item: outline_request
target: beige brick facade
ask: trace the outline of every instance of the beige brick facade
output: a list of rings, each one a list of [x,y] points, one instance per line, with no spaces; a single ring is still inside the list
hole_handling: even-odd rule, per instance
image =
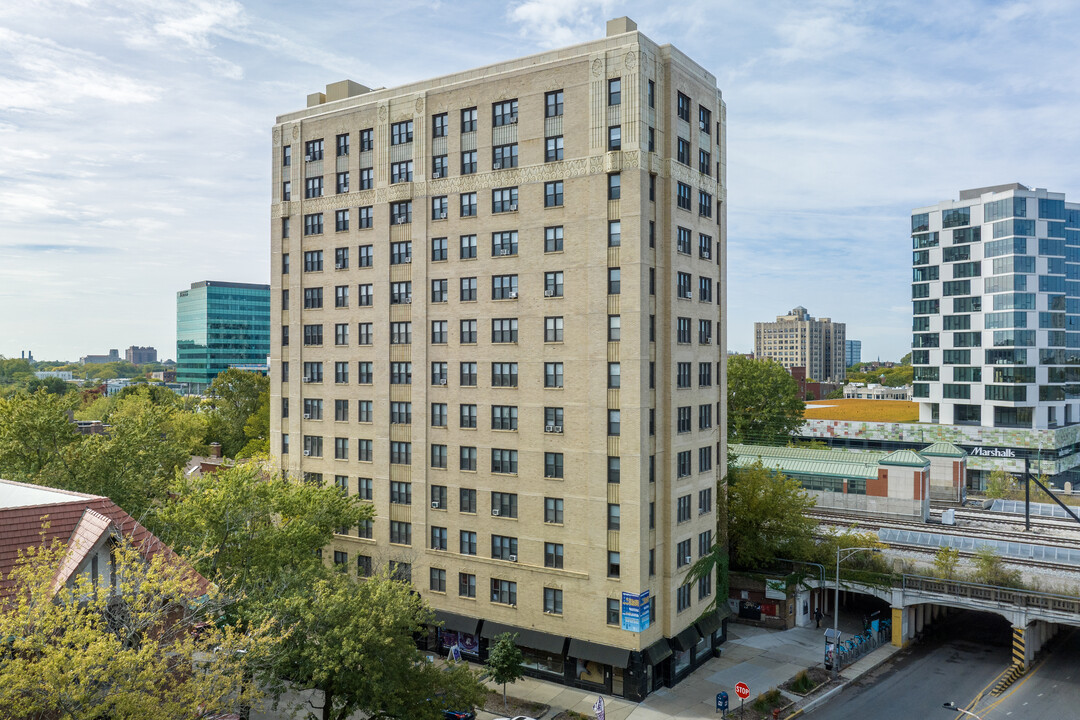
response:
[[[806,377],[820,382],[841,383],[846,379],[846,354],[845,349],[846,327],[844,323],[833,322],[830,318],[813,318],[806,309],[800,306],[793,309],[786,315],[776,317],[776,322],[755,322],[755,356],[759,358],[773,358],[789,369],[793,367],[806,367]]]
[[[289,473],[320,473],[327,484],[341,478],[354,495],[369,478],[376,515],[369,540],[353,529],[335,539],[334,548],[356,573],[358,556],[408,564],[415,587],[439,610],[636,653],[691,626],[712,599],[691,588],[689,608],[677,608],[677,593],[688,568],[675,554],[682,541],[699,557],[699,534],[714,531],[718,471],[726,462],[724,405],[726,192],[725,108],[714,77],[671,46],[655,44],[629,25],[601,40],[392,89],[369,90],[354,83],[338,83],[309,98],[309,108],[281,116],[273,130],[272,268],[275,327],[272,354],[272,448]],[[608,600],[648,591],[656,603],[650,627],[636,633],[609,622]],[[494,386],[494,363],[516,363],[516,387]],[[516,539],[515,559],[493,557],[492,535]],[[516,583],[516,603],[493,602],[493,580]],[[495,168],[495,147],[516,146],[516,167]],[[494,321],[515,319],[517,337],[498,343]],[[499,125],[495,105],[517,100],[513,121]],[[391,383],[396,363],[411,363],[411,384]],[[395,163],[412,161],[412,181],[392,182]],[[412,141],[395,143],[394,124],[412,121]],[[475,598],[458,593],[461,573],[475,576]],[[462,554],[461,532],[476,532],[476,555]],[[476,193],[476,215],[462,217],[462,194]],[[562,591],[560,612],[549,612],[545,589]],[[548,138],[562,137],[562,159],[547,158]],[[305,199],[306,180],[322,177],[322,195]],[[515,188],[516,199],[499,209],[494,190]],[[392,205],[411,201],[411,218],[397,223]],[[308,142],[322,139],[322,159],[305,160]],[[562,545],[562,568],[554,567],[545,543]],[[611,668],[606,685],[619,691],[625,668]],[[462,469],[461,448],[475,448],[475,469]],[[677,388],[679,363],[690,363],[689,387]],[[476,107],[476,130],[465,132],[462,111]],[[432,568],[445,571],[445,591],[431,589]],[[476,172],[463,174],[463,154],[476,150]],[[690,211],[676,205],[680,183],[690,190]],[[411,530],[410,542],[391,542],[391,527]],[[433,528],[445,529],[446,550],[433,548]],[[561,92],[561,112],[547,112],[549,93]],[[361,208],[372,208],[372,228],[358,228]],[[689,298],[676,297],[680,273],[689,278]],[[689,474],[679,478],[679,453],[690,453]],[[321,363],[321,381],[305,382],[311,363]],[[515,246],[495,242],[495,233],[517,233]],[[609,149],[611,127],[621,128],[621,148]],[[475,509],[462,505],[461,490],[475,490]],[[678,430],[679,408],[689,408],[689,429]],[[680,138],[688,144],[689,164],[677,162]],[[348,230],[336,230],[338,210],[348,210]],[[678,117],[680,93],[688,101],[689,122]],[[361,170],[373,171],[373,187],[361,190]],[[361,286],[369,285],[372,304],[360,306]],[[475,236],[475,253],[463,251],[462,237]],[[342,420],[335,420],[336,401],[349,401]],[[690,337],[678,338],[678,318],[689,324]],[[610,199],[611,177],[621,180],[618,199]],[[550,517],[552,500],[562,501],[561,519]],[[618,478],[609,477],[609,458],[619,458]],[[348,173],[348,190],[338,193],[338,173]],[[335,458],[338,437],[344,440],[348,458]],[[371,266],[360,266],[364,246],[371,246]],[[678,247],[679,227],[691,238],[689,247]],[[349,137],[348,154],[336,153],[342,135]],[[618,103],[610,96],[612,79],[620,79]],[[348,288],[342,307],[336,307],[337,287]],[[338,362],[348,369],[348,380],[338,383]],[[561,229],[561,249],[554,246],[552,227]],[[322,214],[321,233],[307,216]],[[372,150],[360,144],[370,128]],[[561,362],[561,388],[552,365]],[[446,219],[436,198],[446,197]],[[552,195],[561,181],[561,203]]]

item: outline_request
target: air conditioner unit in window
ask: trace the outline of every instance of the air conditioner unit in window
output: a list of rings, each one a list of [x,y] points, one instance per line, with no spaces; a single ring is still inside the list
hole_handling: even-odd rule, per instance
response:
[[[493,169],[498,170],[502,168],[502,166],[501,162],[493,162]]]
[[[492,508],[491,513],[494,516],[499,516],[501,511],[497,508]]]
[[[514,204],[510,204],[509,207],[509,211],[513,211],[511,212],[517,211],[518,207],[516,203]]]
[[[515,555],[509,555],[507,559],[511,562],[517,562],[517,556]]]
[[[312,382],[312,378],[308,377],[303,377],[302,382],[307,383],[308,383]]]
[[[309,456],[311,455],[311,451],[309,450],[304,450],[303,452],[304,456]]]
[[[447,379],[445,378],[441,378],[438,384],[442,386],[448,385],[447,384]]]
[[[412,263],[412,257],[410,256],[405,256],[403,260],[404,263],[408,264]]]
[[[335,268],[337,270],[339,270],[344,269],[345,265],[342,263],[336,263]]]
[[[511,250],[508,248],[504,248],[500,249],[500,255],[504,256],[509,255],[511,254]]]
[[[410,296],[405,296],[404,300],[403,298],[403,303],[406,304],[411,304],[412,300],[411,294]]]
[[[692,557],[690,556],[686,556],[684,559],[684,564],[690,564],[692,561]]]
[[[406,216],[400,216],[400,215],[394,217],[394,223],[397,224],[404,224],[406,221]]]
[[[553,425],[546,425],[545,428],[544,432],[547,433],[553,433],[556,431],[554,430],[555,426]]]
[[[703,121],[699,121],[699,127],[701,130],[705,130],[706,128],[706,123]]]
[[[508,124],[517,124],[518,120],[518,116],[511,116],[508,121]]]
[[[510,291],[509,294],[509,298],[511,299],[515,299],[518,297],[518,293],[515,291]]]
[[[305,155],[305,160],[306,162],[310,162],[314,160],[315,159],[313,155]]]
[[[441,211],[438,216],[438,219],[446,219],[447,217],[447,212],[445,211]]]
[[[562,426],[556,425],[554,426],[553,427],[553,432],[561,434],[563,430]]]
[[[434,509],[439,509],[441,504],[437,501],[432,501],[430,506]]]
[[[554,290],[549,289],[544,291],[544,296],[547,297],[553,297],[554,295]]]
[[[303,415],[303,419],[308,420],[312,419],[311,418],[311,415],[308,413],[304,413]]]
[[[441,172],[437,171],[433,172],[432,177],[433,179],[437,179],[441,178]]]

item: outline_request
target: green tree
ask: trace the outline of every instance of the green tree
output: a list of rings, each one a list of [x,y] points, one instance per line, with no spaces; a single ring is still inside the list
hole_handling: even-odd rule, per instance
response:
[[[53,583],[68,549],[59,541],[26,550],[8,578],[13,590],[0,612],[0,638],[7,638],[0,667],[0,717],[71,719],[163,717],[195,720],[250,704],[262,694],[256,684],[245,680],[257,667],[265,666],[277,638],[270,634],[270,624],[246,627],[219,621],[225,602],[215,588],[198,587],[189,567],[160,552],[147,560],[125,540],[112,547],[117,583],[104,593],[87,571],[76,578],[73,584],[56,589]]]
[[[309,590],[293,593],[275,604],[275,615],[297,630],[285,646],[278,667],[280,675],[289,678],[299,687],[318,690],[322,695],[321,715],[322,720],[344,720],[359,711],[369,718],[440,720],[443,707],[472,708],[481,704],[486,693],[476,674],[465,663],[449,662],[443,667],[427,661],[413,640],[433,619],[433,614],[409,583],[393,579],[384,572],[357,583],[342,573],[330,573],[316,581]]]
[[[1023,586],[1021,573],[1017,570],[1009,570],[1005,568],[1001,558],[992,547],[983,547],[978,550],[974,559],[975,569],[972,579],[976,582],[988,585],[1003,587],[1013,587],[1018,588]]]
[[[803,424],[804,401],[798,397],[798,384],[781,364],[771,359],[751,359],[734,354],[727,360],[728,378],[728,439],[734,442],[747,443],[769,443],[784,441]]]
[[[247,442],[237,455],[237,458],[248,458],[260,455],[268,455],[270,450],[269,444],[270,430],[269,426],[270,400],[269,391],[261,393],[259,402],[254,413],[248,417],[243,429]]]
[[[843,399],[844,395],[844,391],[842,387],[834,390],[830,392],[826,395],[826,399]]]
[[[63,395],[69,392],[73,388],[67,382],[57,377],[51,377],[41,378],[33,377],[27,384],[26,388],[28,393],[35,393],[40,390],[57,395]]]
[[[207,398],[203,404],[208,417],[207,442],[218,441],[222,446],[225,457],[237,457],[252,438],[245,433],[245,428],[251,417],[262,409],[266,414],[267,439],[269,422],[269,379],[261,374],[230,368],[216,377],[207,391]]]
[[[999,468],[994,470],[991,474],[986,483],[985,494],[988,498],[995,499],[1017,499],[1020,495],[1020,489],[1017,480],[1014,476]]]
[[[959,558],[959,551],[955,548],[942,546],[935,554],[933,563],[936,573],[941,577],[947,579],[951,579],[955,576]]]
[[[731,548],[731,560],[739,566],[752,569],[766,566],[777,556],[803,560],[812,553],[817,522],[803,515],[815,505],[815,499],[806,493],[798,482],[767,468],[759,461],[729,474],[728,499],[728,538]]]
[[[507,705],[506,692],[506,683],[514,683],[523,677],[523,668],[524,658],[519,647],[515,644],[516,634],[504,633],[493,638],[493,642],[489,647],[489,654],[485,669],[494,683],[502,685],[503,691],[504,709]]]

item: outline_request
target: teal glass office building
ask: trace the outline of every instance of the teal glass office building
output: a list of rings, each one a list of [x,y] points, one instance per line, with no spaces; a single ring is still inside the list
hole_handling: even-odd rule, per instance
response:
[[[224,370],[237,365],[265,365],[270,351],[270,285],[207,281],[192,284],[191,289],[177,292],[177,382],[187,383],[190,392],[201,393]]]

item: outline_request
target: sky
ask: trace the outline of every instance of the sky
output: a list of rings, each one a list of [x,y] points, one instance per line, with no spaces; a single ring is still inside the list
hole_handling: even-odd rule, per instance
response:
[[[802,304],[814,315],[847,323],[847,337],[863,341],[863,358],[899,359],[910,342],[910,209],[957,198],[960,189],[1015,182],[1080,197],[1080,14],[1072,0],[918,2],[734,0],[619,3],[603,0],[261,2],[232,0],[25,0],[0,4],[0,355],[15,357],[29,349],[38,360],[65,359],[136,345],[155,345],[161,358],[175,358],[175,293],[202,279],[269,283],[271,131],[276,115],[304,108],[306,95],[345,77],[372,87],[389,87],[604,36],[606,19],[628,14],[653,41],[673,44],[714,74],[728,107],[728,348],[751,351],[753,325]]]

